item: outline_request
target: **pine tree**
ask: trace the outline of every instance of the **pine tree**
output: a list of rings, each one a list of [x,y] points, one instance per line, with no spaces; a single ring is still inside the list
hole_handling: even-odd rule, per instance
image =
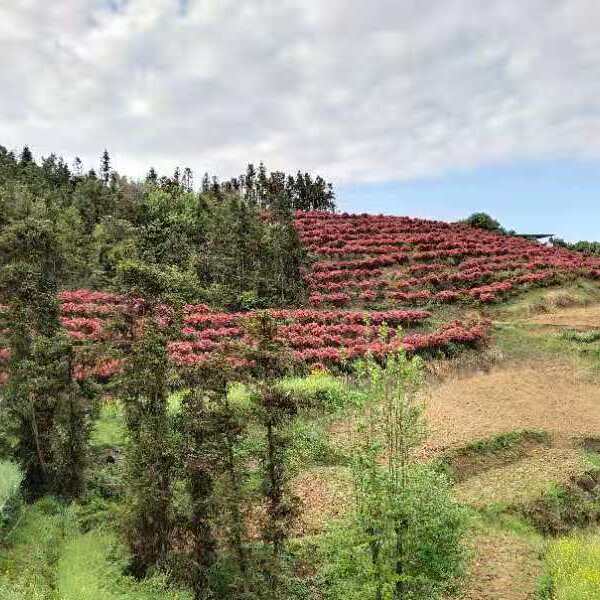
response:
[[[81,177],[82,175],[82,162],[80,158],[81,157],[76,156],[74,160],[73,166],[73,170],[76,177]]]
[[[0,237],[0,254],[3,264],[0,273],[3,287],[8,297],[10,318],[9,325],[11,354],[4,418],[15,439],[14,457],[25,473],[24,486],[28,496],[34,499],[47,492],[73,498],[81,494],[84,487],[84,473],[87,457],[87,442],[91,425],[93,391],[91,387],[76,381],[74,376],[75,358],[72,344],[60,324],[57,294],[59,273],[65,262],[53,223],[45,213],[45,206],[35,205],[26,208],[28,214],[6,227]]]
[[[183,172],[182,184],[185,191],[191,192],[193,188],[193,175],[192,170],[188,167],[186,167]]]
[[[31,151],[28,145],[24,146],[22,152],[20,156],[20,162],[21,166],[25,166],[33,162],[33,156]]]
[[[108,151],[105,149],[102,156],[101,165],[101,178],[104,185],[107,186],[109,182],[111,169],[110,164],[110,157]]]
[[[266,168],[262,160],[259,165],[258,174],[256,185],[256,195],[257,203],[262,206],[266,205],[267,194],[268,190],[268,179],[266,173]]]
[[[150,167],[150,168],[146,176],[146,183],[148,183],[152,185],[157,185],[158,181],[158,177],[157,173],[154,168],[155,167]]]
[[[202,193],[208,193],[210,190],[210,185],[211,187],[209,174],[205,172],[202,179],[201,188]]]

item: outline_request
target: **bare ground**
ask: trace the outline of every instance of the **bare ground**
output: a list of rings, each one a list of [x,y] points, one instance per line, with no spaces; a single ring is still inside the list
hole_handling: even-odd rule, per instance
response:
[[[571,477],[584,472],[588,465],[581,451],[570,448],[535,448],[527,458],[484,471],[457,484],[454,489],[459,500],[476,508],[482,508],[491,504],[499,504],[510,505],[524,503],[541,495],[553,483],[567,483]]]
[[[541,572],[541,563],[538,550],[525,540],[509,532],[495,532],[475,536],[471,543],[474,553],[465,587],[460,598],[464,600],[532,600],[535,596],[536,583]]]
[[[600,305],[592,305],[585,307],[579,307],[569,308],[556,312],[538,315],[527,320],[526,322],[544,325],[567,327],[575,329],[600,329]]]
[[[556,361],[538,361],[530,365],[504,365],[493,368],[488,372],[470,376],[453,378],[433,389],[426,403],[426,414],[430,430],[425,449],[426,454],[435,454],[452,447],[461,446],[471,441],[517,429],[541,429],[549,432],[559,439],[600,434],[600,386],[587,378],[572,363]]]

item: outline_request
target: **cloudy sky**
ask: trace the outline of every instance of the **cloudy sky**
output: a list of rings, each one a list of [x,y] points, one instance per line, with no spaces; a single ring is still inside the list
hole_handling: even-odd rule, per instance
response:
[[[494,213],[510,226],[530,230],[548,229],[570,238],[600,236],[600,1],[591,0],[182,0],[7,0],[0,3],[0,144],[16,150],[27,142],[38,156],[56,152],[70,160],[78,154],[88,167],[96,167],[101,150],[107,147],[119,172],[141,177],[150,165],[169,173],[178,165],[226,176],[237,174],[246,162],[263,160],[271,169],[312,170],[335,182],[342,209],[456,218],[477,207]]]

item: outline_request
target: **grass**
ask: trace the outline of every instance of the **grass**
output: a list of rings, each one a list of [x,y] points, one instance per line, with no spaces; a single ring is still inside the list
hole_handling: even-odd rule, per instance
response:
[[[275,383],[278,390],[291,396],[301,406],[310,411],[316,410],[319,414],[334,413],[349,407],[360,405],[363,400],[362,394],[357,390],[351,388],[345,380],[324,371],[316,371],[304,377],[287,377],[280,380]],[[252,400],[252,391],[242,383],[238,383],[229,387],[228,396],[229,400],[236,403],[245,403]]]
[[[74,531],[75,523],[72,510],[48,497],[26,508],[18,525],[11,533],[4,546],[0,550],[0,600],[20,600],[21,598],[29,600],[55,600],[60,597],[55,594],[54,570],[60,555],[60,549],[64,539]]]
[[[516,295],[501,304],[493,305],[487,309],[487,313],[494,318],[513,318],[534,315],[562,308],[576,306],[584,306],[591,303],[600,301],[600,286],[596,283],[582,278],[574,281],[550,288],[544,287],[533,287],[525,293]]]
[[[22,479],[22,475],[20,470],[16,464],[8,461],[0,461],[0,527],[8,520],[18,498]]]
[[[490,437],[472,441],[463,446],[448,452],[439,459],[440,466],[449,473],[452,478],[461,481],[474,476],[489,469],[517,461],[527,455],[528,451],[537,446],[547,446],[551,443],[549,433],[539,430],[519,429],[494,435]]]
[[[550,437],[547,432],[540,430],[517,429],[512,431],[504,432],[484,439],[472,441],[462,448],[455,451],[454,455],[484,455],[495,454],[515,449],[528,442],[542,445],[546,445],[550,443]]]
[[[65,543],[56,569],[56,586],[61,600],[191,600],[191,596],[187,593],[167,588],[164,578],[154,577],[138,582],[123,575],[128,559],[125,549],[113,533],[99,530],[73,536]]]
[[[577,449],[555,448],[537,448],[530,455],[511,463],[491,468],[456,485],[455,491],[458,499],[477,508],[496,507],[509,509],[536,499],[554,485],[568,482],[569,478],[582,475],[589,466],[583,453]]]
[[[283,379],[278,385],[280,389],[294,397],[300,404],[309,408],[315,408],[327,412],[334,412],[350,405],[360,404],[362,397],[358,392],[349,388],[343,380],[323,371],[316,371],[305,377],[291,377]]]
[[[123,574],[129,560],[126,550],[114,533],[106,530],[95,530],[82,534],[79,530],[75,507],[69,507],[51,498],[47,497],[26,508],[20,522],[0,550],[0,600],[191,600],[191,596],[185,592],[168,588],[166,581],[163,577],[152,577],[138,582]]]
[[[545,589],[545,597],[557,600],[600,600],[600,535],[578,534],[570,537],[550,542],[546,556],[547,574]]]
[[[559,336],[567,341],[578,343],[589,344],[600,341],[600,330],[588,330],[584,331],[572,330],[570,329],[560,333]]]
[[[95,423],[90,440],[92,447],[103,448],[108,448],[123,447],[126,442],[127,435],[125,423],[124,411],[120,402],[113,400],[102,403],[99,416]]]

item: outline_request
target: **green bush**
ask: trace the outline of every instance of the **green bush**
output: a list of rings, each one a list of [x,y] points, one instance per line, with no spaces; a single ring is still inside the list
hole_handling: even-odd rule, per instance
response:
[[[317,371],[307,376],[301,377],[286,377],[275,383],[279,390],[292,396],[297,404],[307,409],[317,409],[321,412],[334,412],[349,406],[361,404],[363,397],[359,391],[350,389],[343,379],[323,371]],[[253,400],[252,392],[245,384],[238,383],[230,387],[228,391],[228,400],[235,402],[245,402]]]
[[[481,212],[479,213],[474,213],[464,220],[464,222],[472,227],[493,231],[504,232],[499,222],[486,213]]]
[[[45,498],[26,508],[21,519],[8,538],[0,549],[0,600],[19,600],[23,598],[39,600],[57,600],[54,591],[54,566],[59,557],[63,539],[74,531],[74,520],[71,511],[51,498]]]
[[[360,400],[358,393],[351,391],[342,379],[323,371],[317,371],[305,377],[292,377],[283,379],[277,384],[280,388],[295,398],[299,405],[328,412],[333,412],[352,404],[357,404]]]
[[[547,556],[548,576],[551,583],[552,597],[556,600],[600,600],[600,535],[577,535],[554,541],[549,545]]]
[[[22,473],[16,464],[8,461],[0,461],[0,528],[9,521],[15,510],[19,502],[20,496],[20,487],[22,480]]]
[[[407,486],[397,502],[406,524],[403,539],[405,565],[403,599],[422,600],[432,600],[439,597],[452,588],[463,569],[465,552],[462,540],[466,523],[466,512],[452,498],[448,480],[443,475],[424,466],[411,468]],[[384,562],[385,573],[377,573],[373,565],[369,536],[360,528],[355,520],[339,522],[332,526],[323,538],[319,551],[322,565],[319,575],[326,600],[358,600],[375,597],[378,579],[385,578],[388,583],[384,588],[382,600],[392,600],[396,581],[393,561]],[[396,538],[392,530],[385,544],[380,545],[380,552],[394,557]]]

